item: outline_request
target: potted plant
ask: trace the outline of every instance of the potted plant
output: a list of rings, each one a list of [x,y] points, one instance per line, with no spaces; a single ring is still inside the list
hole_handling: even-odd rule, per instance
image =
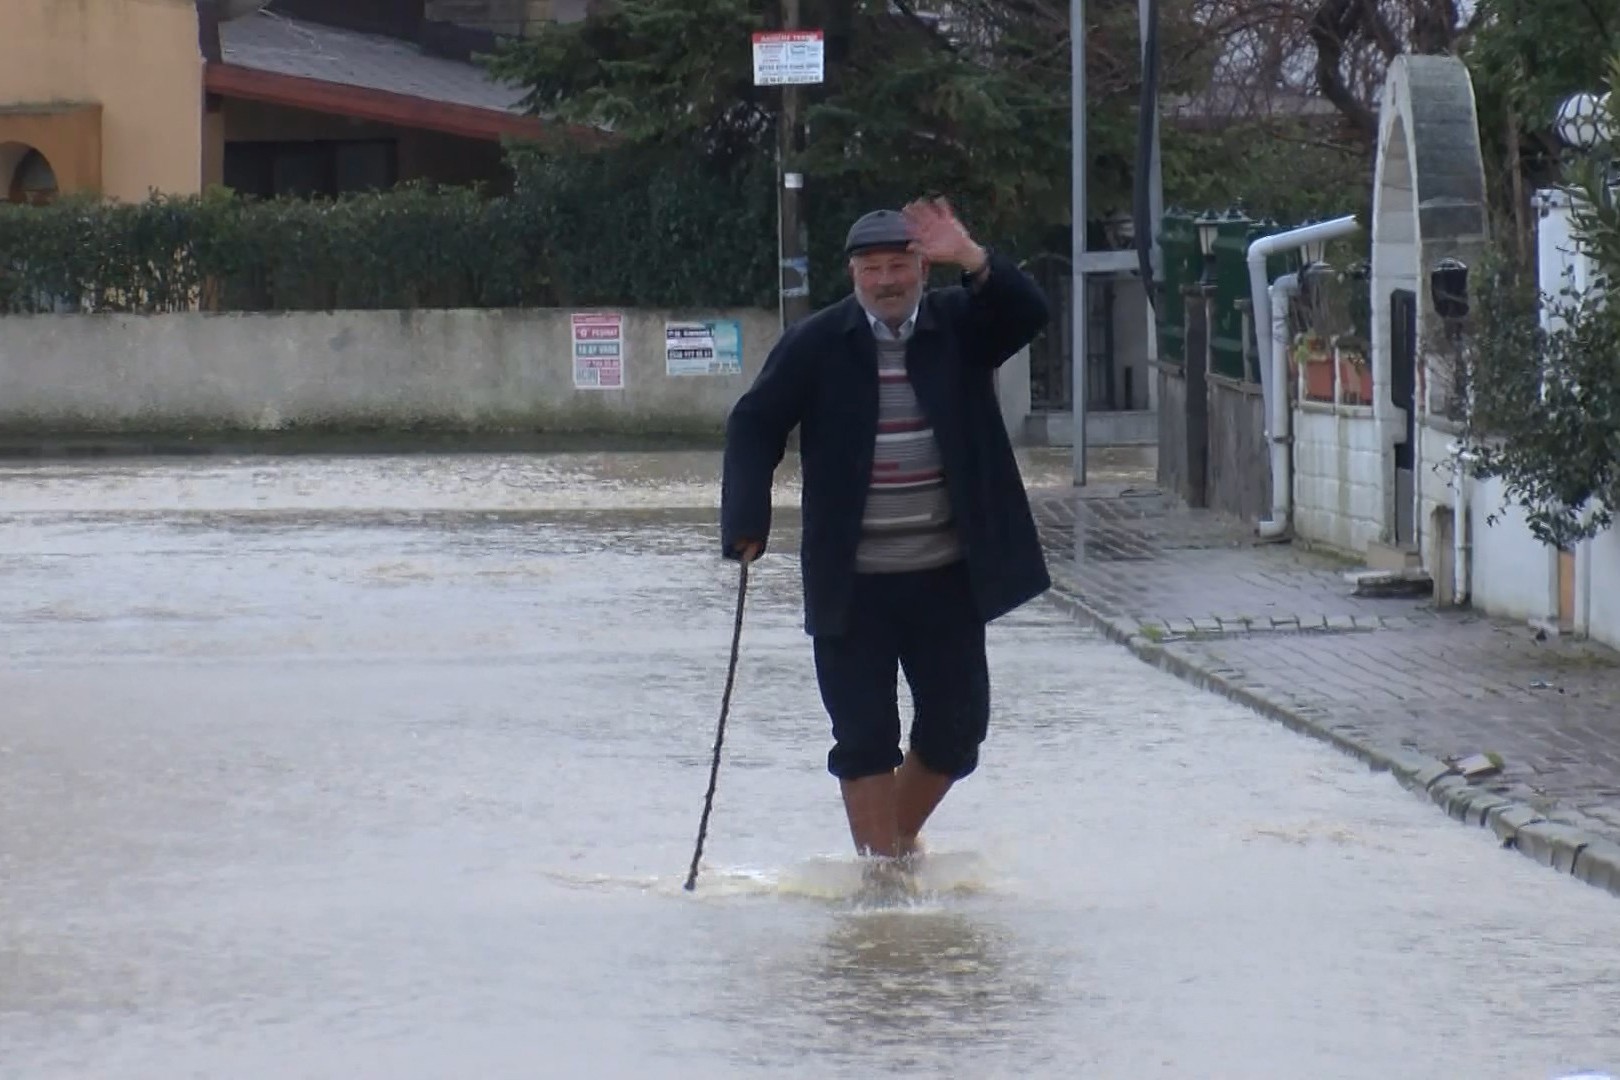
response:
[[[1370,363],[1365,351],[1356,344],[1339,346],[1340,374],[1343,382],[1345,403],[1368,405],[1373,403],[1373,375]]]
[[[1293,351],[1294,368],[1303,368],[1305,375],[1304,397],[1308,400],[1332,402],[1334,398],[1334,374],[1332,350],[1320,335],[1313,333],[1304,333],[1299,336]]]

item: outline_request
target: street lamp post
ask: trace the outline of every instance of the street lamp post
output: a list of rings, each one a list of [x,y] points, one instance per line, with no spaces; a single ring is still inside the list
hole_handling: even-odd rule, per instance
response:
[[[1086,262],[1087,246],[1086,232],[1089,216],[1087,182],[1089,160],[1088,155],[1085,108],[1086,98],[1086,47],[1085,0],[1070,0],[1071,76],[1071,300],[1072,458],[1075,486],[1084,487],[1088,480],[1087,455],[1087,353],[1088,307]]]
[[[1555,126],[1559,139],[1578,154],[1597,157],[1603,168],[1603,195],[1612,205],[1620,188],[1620,167],[1615,160],[1616,136],[1611,94],[1596,95],[1588,92],[1581,92],[1570,96],[1560,105],[1555,118]]]
[[[1071,364],[1073,391],[1071,396],[1074,485],[1084,487],[1087,483],[1087,421],[1089,273],[1122,273],[1126,268],[1118,252],[1089,252],[1086,233],[1090,218],[1087,182],[1089,161],[1086,125],[1086,0],[1070,0],[1071,118],[1071,248],[1072,284],[1070,313],[1072,329]],[[1146,231],[1146,240],[1152,251],[1151,274],[1158,276],[1158,228],[1163,215],[1162,170],[1159,148],[1159,127],[1156,116],[1150,117],[1146,219],[1132,221],[1134,231]],[[1138,0],[1142,71],[1146,79],[1154,37],[1155,0]],[[1143,281],[1143,288],[1152,296],[1153,281]],[[1149,308],[1149,337],[1153,337],[1151,304]]]

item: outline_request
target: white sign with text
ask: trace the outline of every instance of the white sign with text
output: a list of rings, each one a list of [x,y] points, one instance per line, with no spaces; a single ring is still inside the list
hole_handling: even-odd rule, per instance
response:
[[[753,34],[754,84],[758,86],[819,84],[824,81],[824,33],[818,30],[758,32]]]

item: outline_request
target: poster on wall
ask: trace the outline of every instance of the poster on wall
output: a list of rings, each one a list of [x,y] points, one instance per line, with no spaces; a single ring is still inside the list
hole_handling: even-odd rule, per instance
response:
[[[726,375],[736,375],[742,373],[741,323],[733,320],[710,320],[706,321],[666,321],[666,374],[672,377]]]
[[[624,349],[623,316],[617,313],[576,313],[571,316],[574,388],[582,390],[619,389],[624,388]]]

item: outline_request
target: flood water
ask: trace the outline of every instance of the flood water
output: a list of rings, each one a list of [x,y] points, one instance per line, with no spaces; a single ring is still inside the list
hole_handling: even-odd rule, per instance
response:
[[[904,908],[866,905],[825,755],[828,742],[798,608],[791,482],[782,489],[777,543],[753,576],[738,681],[706,856],[695,893],[682,890],[705,788],[730,639],[736,569],[716,557],[714,454],[358,456],[7,464],[0,471],[0,1077],[852,1077],[1549,1078],[1587,1068],[1620,1069],[1620,908],[1611,897],[1517,857],[1331,750],[1148,668],[1040,601],[991,628],[994,719],[981,770],[951,795],[929,829],[922,899]],[[1030,461],[1031,482],[1064,481],[1062,454]]]

